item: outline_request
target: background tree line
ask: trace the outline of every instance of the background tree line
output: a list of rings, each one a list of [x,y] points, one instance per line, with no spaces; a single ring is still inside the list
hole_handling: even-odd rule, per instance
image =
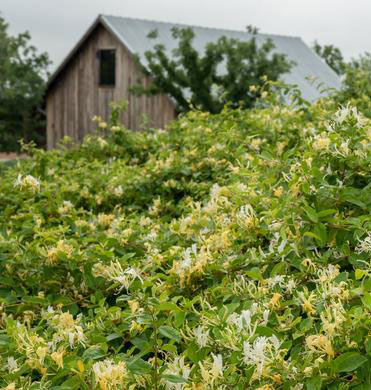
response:
[[[47,75],[47,69],[50,63],[47,53],[39,54],[34,46],[30,44],[31,35],[27,32],[11,37],[8,32],[8,25],[0,14],[0,151],[14,151],[19,150],[19,139],[24,139],[26,143],[32,140],[39,146],[45,146],[45,115],[43,103],[43,97]]]

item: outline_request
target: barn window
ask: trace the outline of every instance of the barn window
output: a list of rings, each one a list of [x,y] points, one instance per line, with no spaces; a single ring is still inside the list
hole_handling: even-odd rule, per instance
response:
[[[114,49],[102,49],[104,50],[99,50],[97,54],[99,62],[99,85],[104,86],[115,86],[115,79],[116,57],[116,53]]]

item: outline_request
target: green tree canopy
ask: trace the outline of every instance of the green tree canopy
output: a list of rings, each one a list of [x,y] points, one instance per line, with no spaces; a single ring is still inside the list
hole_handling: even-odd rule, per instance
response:
[[[343,76],[343,84],[342,88],[335,96],[337,102],[343,105],[349,104],[356,105],[362,113],[371,119],[371,53],[366,53],[361,55],[356,59],[353,59],[346,64]]]
[[[343,74],[345,72],[346,64],[344,60],[343,56],[339,48],[338,48],[333,45],[321,45],[315,40],[313,47],[313,49],[319,56],[323,58],[328,65],[339,75]]]
[[[45,81],[47,74],[47,68],[50,63],[47,53],[39,54],[34,46],[30,44],[30,35],[27,31],[16,36],[10,36],[8,33],[8,25],[0,14],[0,150],[5,151],[13,151],[19,148],[18,142],[21,137],[27,141],[34,140],[37,144],[41,145],[45,139],[44,120],[44,116],[41,110],[45,85]]]
[[[155,45],[154,50],[144,53],[148,64],[144,71],[151,76],[152,83],[148,86],[136,85],[132,90],[138,94],[151,94],[166,93],[174,99],[180,112],[189,110],[193,106],[212,113],[219,113],[227,102],[235,106],[240,105],[245,108],[250,108],[259,96],[259,86],[263,84],[265,78],[276,82],[280,75],[289,71],[293,63],[287,60],[286,55],[272,52],[275,47],[271,40],[267,40],[259,46],[254,35],[248,42],[222,36],[218,41],[208,43],[203,53],[198,52],[193,45],[195,34],[191,28],[179,29],[173,28],[172,33],[173,37],[178,43],[177,48],[172,51],[171,56],[162,44]],[[148,36],[154,40],[157,35],[155,31]]]

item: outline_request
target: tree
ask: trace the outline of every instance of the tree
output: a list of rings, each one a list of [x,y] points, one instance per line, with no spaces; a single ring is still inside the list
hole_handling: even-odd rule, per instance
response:
[[[339,75],[344,74],[346,66],[343,56],[339,48],[338,48],[333,45],[326,45],[322,46],[315,40],[313,47],[313,49],[319,56],[323,58],[328,65]]]
[[[365,115],[369,118],[371,118],[371,54],[366,52],[365,54],[361,55],[356,59],[353,59],[346,64],[343,76],[343,81],[341,90],[333,96],[338,104],[345,105],[349,103],[354,106],[355,106]]]
[[[193,42],[195,35],[191,28],[179,29],[173,27],[172,34],[173,38],[178,41],[178,47],[168,54],[164,45],[156,44],[153,51],[146,51],[145,56],[148,64],[144,70],[153,82],[148,86],[138,84],[131,90],[137,94],[150,94],[166,93],[174,99],[180,112],[189,110],[193,106],[212,113],[220,112],[227,103],[246,108],[251,107],[259,96],[259,86],[263,85],[265,78],[276,82],[281,74],[289,71],[293,63],[287,60],[285,55],[272,52],[275,46],[271,40],[267,40],[261,45],[257,45],[255,34],[257,30],[249,27],[254,36],[249,40],[243,41],[222,37],[215,42],[211,42],[205,47],[204,54],[194,49]],[[156,31],[148,36],[154,40],[157,36]]]
[[[30,35],[28,32],[22,33],[17,36],[10,36],[8,33],[8,25],[0,14],[0,150],[5,151],[13,151],[19,149],[19,139],[23,138],[27,142],[33,140],[40,146],[45,140],[45,116],[41,109],[47,74],[47,68],[50,62],[46,53],[38,54],[36,48],[30,44]]]

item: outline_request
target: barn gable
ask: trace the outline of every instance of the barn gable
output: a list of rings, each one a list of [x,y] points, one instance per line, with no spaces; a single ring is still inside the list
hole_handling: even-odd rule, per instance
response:
[[[164,127],[169,121],[175,117],[175,106],[169,97],[164,95],[152,96],[134,96],[129,93],[130,88],[140,80],[147,84],[149,80],[140,69],[134,56],[110,28],[108,28],[100,16],[88,31],[66,58],[50,79],[48,83],[46,96],[47,110],[47,149],[53,149],[64,136],[68,136],[77,142],[81,142],[85,135],[92,132],[94,128],[92,121],[93,116],[100,115],[107,121],[110,113],[110,102],[125,100],[129,102],[128,110],[123,114],[121,120],[128,128],[136,130],[141,128],[144,123],[154,127]],[[115,85],[99,85],[99,60],[97,56],[101,50],[115,50]]]

